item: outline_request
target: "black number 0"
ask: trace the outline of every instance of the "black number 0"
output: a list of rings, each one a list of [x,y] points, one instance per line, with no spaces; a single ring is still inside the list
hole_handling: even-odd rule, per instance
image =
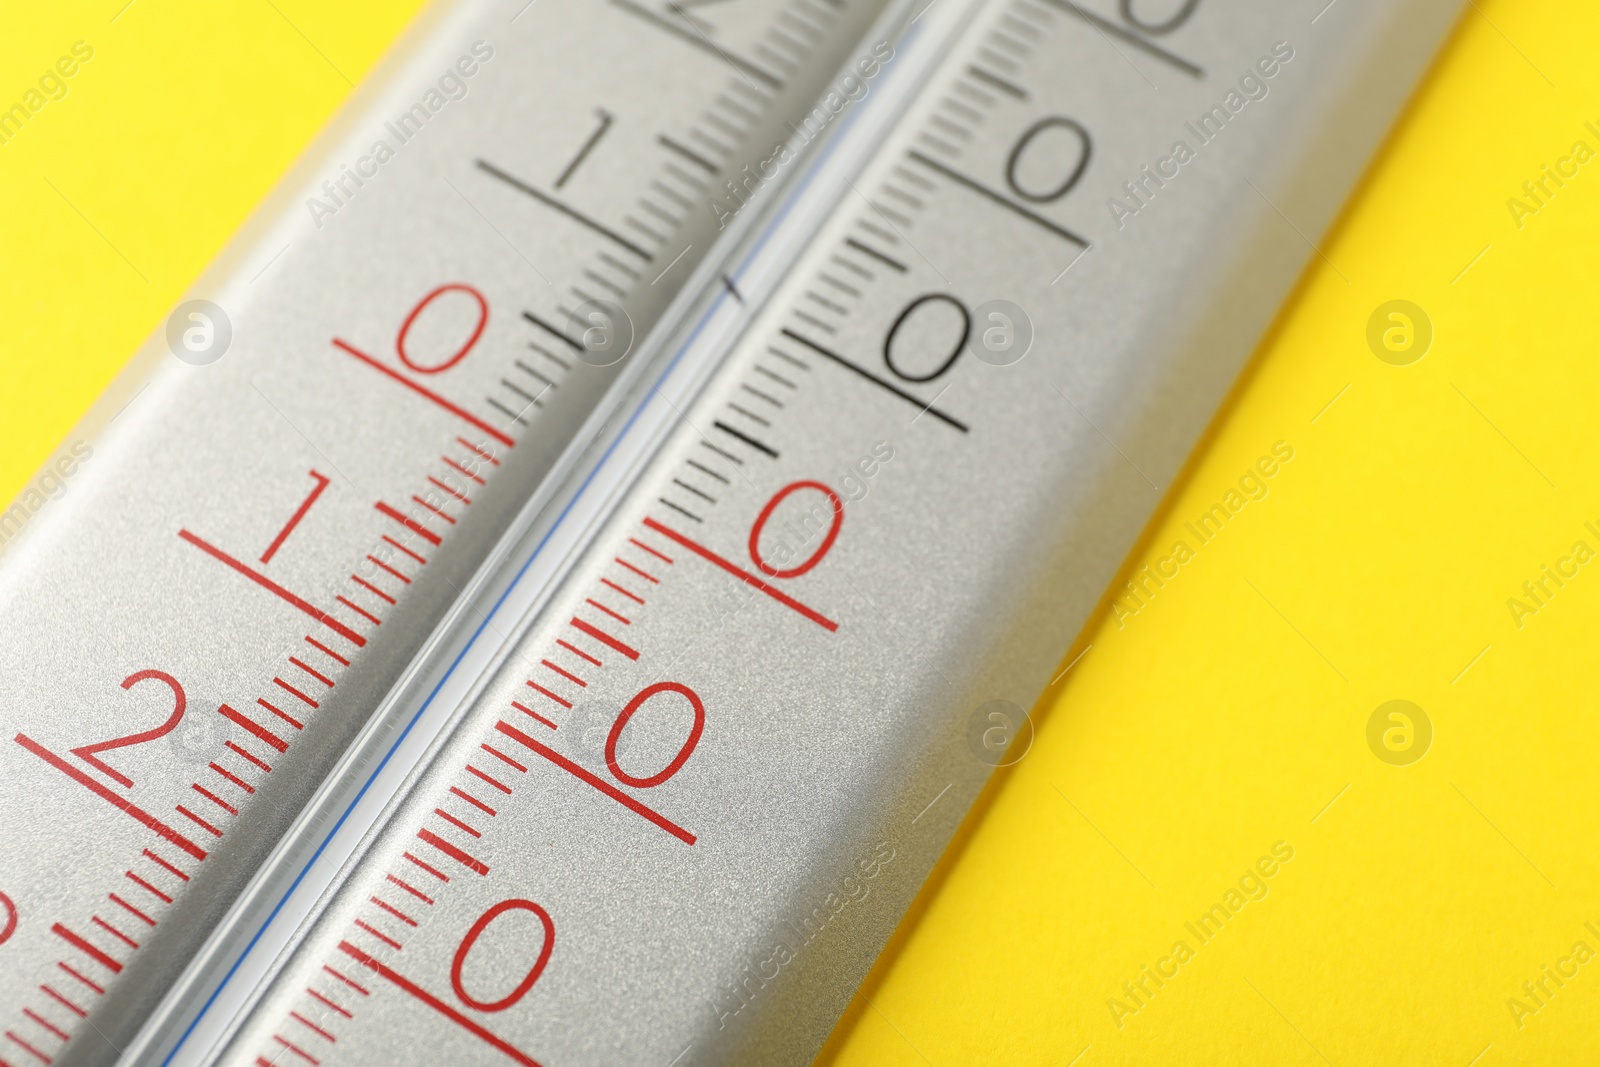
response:
[[[1134,0],[1120,0],[1120,11],[1126,22],[1155,37],[1169,33],[1183,25],[1191,16],[1201,0],[1186,0],[1170,18],[1160,22],[1146,22],[1134,15],[1133,6]]]
[[[1035,203],[1049,203],[1069,193],[1085,172],[1092,154],[1092,140],[1087,130],[1075,120],[1061,116],[1051,116],[1037,122],[1026,130],[1013,148],[1007,163],[1006,176],[1009,186],[1020,198]],[[1035,192],[1023,188],[1017,176],[1017,168],[1026,149],[1039,134],[1051,128],[1066,129],[1078,139],[1080,146],[1079,158],[1073,169],[1056,188],[1043,192]]]

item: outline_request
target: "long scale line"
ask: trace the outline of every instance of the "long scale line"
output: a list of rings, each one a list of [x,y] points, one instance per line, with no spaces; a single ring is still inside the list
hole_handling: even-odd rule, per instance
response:
[[[624,792],[504,721],[498,721],[496,729],[602,793],[689,845],[695,844],[696,836]]]
[[[850,370],[895,395],[945,422],[963,433],[969,432],[969,426],[918,398],[885,379],[876,375],[846,358],[785,327],[781,332],[786,336],[825,357],[837,364]]]
[[[1193,63],[1164,49],[1145,38],[1080,7],[1069,0],[1043,0],[1051,5],[1088,23],[1103,32],[1130,44],[1196,78],[1203,77],[1203,69]]]
[[[508,435],[472,413],[403,375],[339,338],[334,338],[332,342],[336,347],[428,400],[453,415],[474,426],[509,448],[514,447],[515,441]]]
[[[773,90],[781,90],[784,85],[783,81],[757,64],[721,49],[704,36],[672,22],[629,0],[612,0],[615,5],[698,49],[720,58],[738,70],[761,82]]]
[[[480,169],[515,189],[576,221],[648,262],[653,261],[653,256],[644,249],[597,221],[483,159],[479,159],[474,162]]]
[[[188,542],[314,619],[358,647],[365,646],[365,639],[332,617],[247,565],[212,545],[186,529],[180,529],[179,537]]]
[[[14,739],[17,743],[125,813],[198,860],[204,860],[208,853],[193,841],[114,792],[25,735],[19,733]]]
[[[1018,205],[1008,198],[980,183],[917,150],[908,150],[908,156],[914,160],[1050,232],[1085,249],[1089,247],[1089,241],[1078,234]]]
[[[703,558],[831,632],[836,632],[839,624],[806,605],[796,600],[718,554],[653,519],[645,518],[644,525],[694,552]]]
[[[525,1067],[542,1067],[538,1062],[440,999],[391,969],[378,960],[347,941],[340,941],[339,950],[350,957],[365,970],[382,978]]]
[[[123,969],[123,965],[112,957],[58,922],[52,925],[51,931],[63,940],[115,974],[120,973]]]

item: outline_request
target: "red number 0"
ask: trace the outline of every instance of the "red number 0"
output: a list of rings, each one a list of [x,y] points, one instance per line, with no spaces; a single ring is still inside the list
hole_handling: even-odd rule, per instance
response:
[[[705,710],[702,701],[689,687],[676,682],[660,682],[647,687],[628,702],[616,719],[606,740],[605,753],[607,764],[613,775],[626,784],[638,788],[647,788],[662,784],[670,778],[683,766],[694,750],[703,732],[705,721]],[[643,778],[632,776],[619,766],[616,750],[624,730],[633,716],[647,700],[661,692],[674,692],[688,698],[694,714],[694,722],[687,738],[675,757],[657,774]]]
[[[817,565],[832,547],[840,532],[844,515],[844,502],[830,486],[817,481],[805,480],[792,483],[773,496],[760,512],[751,530],[748,547],[752,560],[761,571],[769,576],[786,579],[803,575]],[[826,496],[832,507],[829,529],[822,542],[810,556],[795,567],[783,569],[773,566],[762,557],[759,546],[760,538],[766,524],[777,507],[790,495],[804,489],[817,490]]]
[[[475,345],[484,331],[489,313],[486,298],[473,287],[460,283],[448,283],[433,290],[416,305],[406,318],[397,337],[396,350],[402,362],[411,369],[423,374],[436,374],[449,369],[461,361]],[[478,319],[472,334],[456,352],[441,363],[430,365],[417,363],[408,352],[406,346],[408,333],[423,310],[437,298],[451,291],[466,293],[474,299],[478,306]]]
[[[0,944],[6,943],[14,933],[17,927],[18,919],[17,910],[13,901],[5,893],[0,893],[0,907],[4,910],[6,917],[4,924],[0,928]]]
[[[181,686],[173,676],[158,670],[144,670],[129,676],[120,684],[125,691],[143,680],[156,679],[172,688],[175,704],[173,712],[163,724],[153,729],[75,748],[70,751],[84,761],[126,787],[133,787],[133,780],[102,761],[96,753],[153,741],[169,734],[179,725],[186,708],[186,696]]]
[[[484,912],[469,929],[455,953],[450,973],[452,988],[463,1003],[482,1011],[495,1012],[509,1008],[528,992],[542,974],[552,953],[555,933],[553,921],[546,910],[535,902],[521,899],[508,899],[494,905]],[[462,972],[468,953],[491,922],[504,913],[513,910],[523,910],[531,912],[539,919],[543,927],[542,945],[537,958],[523,979],[508,995],[497,1001],[480,1001],[466,992],[462,982]]]

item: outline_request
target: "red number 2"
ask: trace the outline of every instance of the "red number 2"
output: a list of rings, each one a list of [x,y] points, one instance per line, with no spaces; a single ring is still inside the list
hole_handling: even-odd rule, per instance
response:
[[[172,713],[163,724],[152,729],[71,749],[73,754],[127,788],[133,786],[133,780],[99,759],[97,753],[156,740],[169,734],[179,725],[186,708],[186,696],[181,686],[173,676],[158,670],[145,670],[130,675],[120,685],[125,690],[144,680],[157,679],[169,686],[173,691],[175,707]]]

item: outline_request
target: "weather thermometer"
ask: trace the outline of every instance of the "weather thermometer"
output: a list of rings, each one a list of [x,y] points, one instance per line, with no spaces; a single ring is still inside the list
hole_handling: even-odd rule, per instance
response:
[[[1256,0],[941,0],[900,36],[856,10],[848,40],[790,70],[758,66],[792,90],[801,70],[819,69],[778,143],[833,115],[833,134],[810,155],[753,140],[749,169],[697,194],[701,241],[724,225],[735,243],[704,264],[626,363],[602,369],[620,321],[589,280],[518,322],[475,286],[453,225],[396,211],[384,183],[409,157],[362,165],[364,132],[338,160],[371,171],[317,233],[370,219],[359,239],[264,266],[281,294],[258,312],[303,358],[244,370],[245,316],[235,314],[232,387],[168,372],[95,445],[126,506],[82,507],[7,555],[6,619],[24,663],[7,700],[21,726],[5,764],[22,828],[5,870],[17,916],[14,1035],[44,1057],[115,1060],[83,1034],[120,1026],[129,1059],[255,1064],[434,1061],[530,1064],[806,1062],[815,1054],[988,774],[1026,739],[1026,716],[1455,15],[1448,0],[1287,4]],[[529,179],[528,138],[475,140],[444,169],[479,229],[470,255],[512,278],[551,273],[578,233],[649,286],[675,253],[655,246],[570,192],[623,122],[571,121],[573,157],[605,126],[563,190]],[[598,4],[532,7],[554,56],[572,49],[588,22],[695,52],[713,5],[652,13]],[[389,615],[292,554],[318,521],[365,549],[368,534],[428,561],[366,552],[394,569]],[[478,358],[504,340],[569,364],[549,394]],[[147,892],[169,896],[194,929],[142,989],[124,978],[170,921]],[[436,231],[436,258],[372,255],[380,236],[407,225]],[[480,36],[431,29],[412,64],[444,70]],[[731,28],[713,43],[716,76],[764,85]],[[575,73],[599,90],[637,75],[646,110],[676,82],[632,67]],[[190,720],[208,722],[190,776],[163,775]],[[136,705],[149,736],[108,746],[85,722],[130,722]],[[432,607],[406,638],[379,645],[408,598]],[[594,372],[593,401],[562,416],[554,398]],[[543,441],[543,470],[510,487],[526,439]],[[470,500],[439,499],[389,468],[422,471]],[[496,485],[509,486],[497,523],[468,527]],[[392,117],[417,94],[409,84],[372,110]],[[546,406],[493,391],[502,374]],[[493,397],[530,427],[485,415]],[[465,545],[456,571],[435,567],[453,543]],[[142,929],[106,892],[156,920]],[[507,222],[511,204],[551,214]]]

